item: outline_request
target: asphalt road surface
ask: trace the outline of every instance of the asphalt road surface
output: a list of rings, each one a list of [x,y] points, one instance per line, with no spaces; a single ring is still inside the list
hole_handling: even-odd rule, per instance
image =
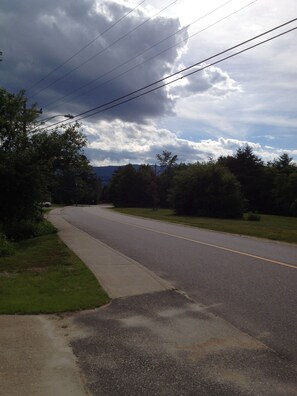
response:
[[[97,207],[68,207],[62,210],[63,217],[72,224],[119,251],[139,262],[164,279],[172,283],[174,287],[186,293],[194,300],[207,306],[210,311],[225,319],[239,329],[259,340],[285,358],[297,364],[297,246],[210,231],[123,215],[118,214],[108,209],[96,206]]]

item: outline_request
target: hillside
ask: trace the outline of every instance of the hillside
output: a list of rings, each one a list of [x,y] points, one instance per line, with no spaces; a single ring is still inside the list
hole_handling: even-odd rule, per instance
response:
[[[123,166],[100,166],[98,167],[93,167],[93,169],[95,173],[100,179],[103,185],[107,185],[113,174],[116,171]],[[161,169],[159,166],[158,166],[157,165],[156,170],[158,174],[163,171]],[[133,166],[136,168],[137,168],[141,165],[134,164]],[[154,167],[156,166],[152,165],[153,168],[156,168]]]
[[[100,167],[93,167],[93,169],[96,175],[97,176],[99,177],[103,185],[107,185],[113,174],[119,167],[120,166],[102,166]]]

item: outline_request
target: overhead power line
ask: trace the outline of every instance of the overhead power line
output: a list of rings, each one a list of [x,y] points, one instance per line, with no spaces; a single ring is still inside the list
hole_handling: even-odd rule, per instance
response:
[[[60,81],[64,79],[77,70],[97,57],[116,44],[124,39],[143,25],[151,20],[162,12],[167,9],[175,3],[179,1],[180,0],[174,0],[169,4],[147,19],[132,29],[116,40],[109,45],[98,52],[83,62],[60,77],[56,79],[47,85],[43,88],[39,90],[28,98],[28,99],[32,99],[34,97],[39,93],[42,92],[55,84]]]
[[[77,119],[76,122],[86,118],[93,116],[97,114],[111,109],[136,99],[147,94],[174,83],[208,68],[224,61],[232,58],[238,55],[248,51],[272,40],[282,36],[291,32],[297,29],[297,27],[295,27],[272,37],[268,39],[262,41],[256,44],[230,55],[212,63],[207,65],[200,68],[173,80],[139,94],[131,98],[125,100],[121,102],[105,108],[101,110],[96,111],[93,113]],[[88,113],[92,111],[89,109]],[[78,115],[74,117],[80,117]]]
[[[252,41],[290,24],[296,21],[297,17],[293,19],[275,27],[251,38],[214,55],[187,67],[179,71],[161,79],[113,100],[102,104],[79,114],[74,117],[77,121],[90,117],[136,99],[140,97],[176,82],[224,61],[234,57],[275,39],[291,32],[297,29],[297,27],[292,28],[269,38],[232,54],[225,57],[182,76],[164,83],[164,81],[170,79],[179,74],[183,73],[208,61],[224,54],[230,51],[240,47]],[[46,129],[51,128],[62,123],[63,122],[58,122],[51,125]],[[153,86],[159,84],[161,84],[156,87]],[[145,92],[140,92],[145,90]]]
[[[58,102],[65,101],[66,98],[86,87],[103,78],[122,67],[132,62],[149,51],[188,28],[196,23],[201,20],[212,14],[223,7],[234,0],[228,0],[228,1],[215,8],[192,22],[154,44],[150,47],[139,53],[133,57],[102,74],[94,79],[67,93],[67,94],[44,105],[43,108],[49,107]],[[245,8],[250,5],[256,2],[257,0],[252,1],[252,2],[236,11],[213,23],[205,28],[165,49],[150,57],[142,62],[135,65],[127,70],[108,80],[94,87],[89,90],[78,95],[76,97],[82,96],[112,81],[151,60],[175,47],[202,32],[224,20]]]
[[[29,87],[27,90],[28,91],[32,90],[33,88],[53,74],[73,59],[87,48],[92,45],[95,41],[101,37],[113,28],[125,18],[128,16],[144,3],[144,2],[148,0],[142,0],[141,2],[132,9],[125,14],[107,28],[93,39],[81,48],[71,56],[62,63],[55,68],[42,78]]]

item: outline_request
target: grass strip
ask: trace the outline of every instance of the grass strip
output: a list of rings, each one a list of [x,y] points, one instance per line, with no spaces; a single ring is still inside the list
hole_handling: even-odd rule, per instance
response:
[[[22,241],[16,245],[16,252],[14,256],[0,258],[0,314],[26,314],[55,313],[95,308],[105,304],[109,302],[109,298],[93,274],[76,255],[69,250],[56,234],[49,234]]]
[[[173,210],[169,209],[161,209],[154,211],[149,208],[114,208],[112,209],[120,213],[158,220],[181,224],[206,229],[243,235],[291,243],[297,243],[297,218],[293,217],[276,216],[268,215],[261,215],[261,221],[249,221],[246,219],[247,215],[245,215],[243,219],[222,219],[198,217],[186,216],[179,216],[175,215]]]

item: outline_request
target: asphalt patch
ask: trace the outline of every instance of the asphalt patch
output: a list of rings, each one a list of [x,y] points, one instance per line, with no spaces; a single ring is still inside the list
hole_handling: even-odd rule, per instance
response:
[[[223,320],[210,313],[208,308],[190,300],[185,296],[175,291],[165,291],[149,294],[117,299],[107,306],[97,310],[79,313],[73,317],[74,325],[86,331],[71,340],[71,345],[85,379],[87,387],[92,395],[184,395],[239,396],[244,395],[297,396],[297,373],[296,366],[281,357],[258,341],[241,332]]]

